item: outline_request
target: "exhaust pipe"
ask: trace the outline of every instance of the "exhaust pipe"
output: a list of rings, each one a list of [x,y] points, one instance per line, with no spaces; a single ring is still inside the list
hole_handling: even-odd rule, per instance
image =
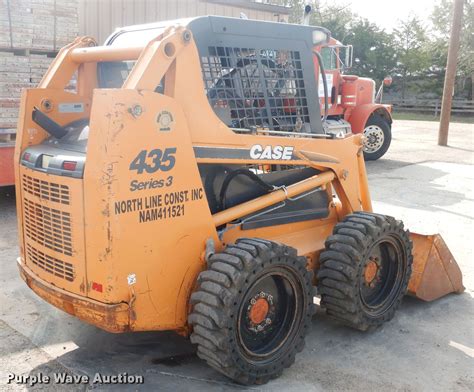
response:
[[[304,11],[303,16],[301,22],[302,25],[309,25],[310,20],[310,16],[312,9],[311,5],[308,4],[304,7]]]

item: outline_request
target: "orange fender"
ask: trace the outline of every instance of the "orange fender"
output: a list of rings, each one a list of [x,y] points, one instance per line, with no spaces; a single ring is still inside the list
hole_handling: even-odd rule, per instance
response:
[[[392,123],[391,109],[391,105],[376,104],[372,103],[358,106],[351,110],[346,119],[351,124],[352,132],[355,133],[361,133],[364,129],[368,119],[375,112],[380,115],[387,119],[390,124]]]

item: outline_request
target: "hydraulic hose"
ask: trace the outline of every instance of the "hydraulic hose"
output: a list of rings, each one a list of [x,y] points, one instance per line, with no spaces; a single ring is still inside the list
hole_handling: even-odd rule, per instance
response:
[[[315,51],[313,51],[313,53],[318,59],[320,73],[323,81],[324,95],[324,113],[323,122],[325,122],[327,118],[328,114],[328,91],[326,75],[323,63],[322,58],[319,52]]]

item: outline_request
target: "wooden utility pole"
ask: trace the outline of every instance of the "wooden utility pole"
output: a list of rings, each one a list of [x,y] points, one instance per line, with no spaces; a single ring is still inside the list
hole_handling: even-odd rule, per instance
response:
[[[459,47],[460,45],[460,34],[462,21],[463,7],[464,0],[453,0],[453,16],[448,53],[447,63],[445,75],[442,103],[438,139],[438,145],[445,146],[447,145],[452,102],[457,64]]]

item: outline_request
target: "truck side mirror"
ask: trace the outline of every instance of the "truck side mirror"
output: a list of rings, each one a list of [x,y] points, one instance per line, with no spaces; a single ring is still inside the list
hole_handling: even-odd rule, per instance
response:
[[[348,69],[352,67],[353,55],[353,47],[352,45],[348,45],[346,46],[345,59],[345,68]]]

